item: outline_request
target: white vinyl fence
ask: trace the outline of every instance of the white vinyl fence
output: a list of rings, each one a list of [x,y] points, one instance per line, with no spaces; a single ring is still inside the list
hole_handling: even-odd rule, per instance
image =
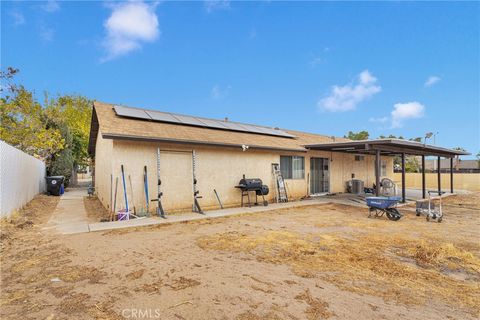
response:
[[[3,217],[10,215],[13,211],[22,207],[36,195],[45,191],[46,187],[45,174],[45,163],[15,148],[0,140],[0,216]]]

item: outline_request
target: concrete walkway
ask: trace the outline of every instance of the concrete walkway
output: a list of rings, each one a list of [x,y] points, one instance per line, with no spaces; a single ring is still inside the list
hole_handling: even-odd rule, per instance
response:
[[[52,216],[43,229],[44,230],[51,231],[62,234],[71,234],[89,232],[89,226],[87,220],[87,215],[85,210],[83,197],[87,195],[87,190],[84,188],[71,188],[61,196],[60,200]]]
[[[63,195],[52,217],[44,228],[46,230],[53,230],[61,234],[72,234],[134,227],[154,225],[174,223],[197,220],[230,216],[246,213],[259,213],[273,210],[277,210],[296,207],[335,203],[366,208],[365,199],[361,196],[346,194],[338,194],[325,196],[321,196],[306,200],[283,203],[274,203],[267,206],[240,207],[208,211],[204,214],[192,213],[169,215],[164,219],[156,216],[147,218],[133,219],[126,221],[101,222],[88,224],[86,212],[84,207],[83,198],[86,194],[86,189],[82,188],[71,189]],[[410,194],[407,192],[407,203],[397,205],[401,207],[414,201],[411,201],[418,197],[419,190],[409,190]]]
[[[350,201],[344,198],[328,197],[318,197],[313,199],[283,203],[274,203],[267,206],[237,207],[218,210],[206,211],[205,214],[191,213],[169,215],[164,219],[156,216],[147,218],[133,219],[126,221],[118,221],[93,223],[89,225],[89,229],[91,232],[142,226],[174,223],[197,220],[230,216],[247,213],[258,213],[275,210],[297,207],[333,203],[339,203],[353,206],[357,206],[365,208],[366,206],[364,201]]]

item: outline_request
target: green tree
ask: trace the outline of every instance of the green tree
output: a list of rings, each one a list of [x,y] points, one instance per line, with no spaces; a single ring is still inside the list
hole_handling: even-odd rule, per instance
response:
[[[405,160],[405,171],[408,172],[420,172],[420,167],[421,167],[417,157],[415,156],[407,156]]]
[[[366,131],[361,131],[356,133],[351,131],[349,131],[347,135],[344,135],[344,138],[347,138],[351,140],[367,140],[369,137],[369,133]]]
[[[70,176],[73,178],[73,183],[76,183],[76,173],[79,166],[86,166],[89,162],[89,156],[87,151],[92,108],[92,102],[88,99],[82,96],[74,95],[66,95],[51,99],[46,95],[45,99],[46,109],[45,111],[51,124],[56,127],[61,128],[62,134],[68,141],[67,145],[69,150],[68,159],[70,155],[73,160],[71,168],[72,172]]]
[[[42,107],[35,98],[33,94],[22,86],[11,85],[7,85],[5,90],[2,89],[2,96],[0,99],[0,114],[1,119],[0,134],[0,139],[25,152],[41,159],[48,163],[53,155],[64,148],[64,140],[61,135],[60,131],[56,128],[52,128],[47,126],[44,112]],[[18,71],[13,72],[1,72],[2,82],[7,81],[13,77]],[[8,68],[14,70],[13,68]]]
[[[14,84],[13,79],[19,69],[9,68],[5,71],[0,72],[2,82],[1,93],[1,117],[0,138],[6,142],[24,151],[45,161],[47,166],[47,174],[54,175],[63,175],[67,177],[66,184],[72,179],[76,183],[76,173],[78,166],[88,165],[89,159],[87,151],[92,108],[90,99],[76,95],[65,95],[50,99],[46,93],[44,107],[39,103],[33,94],[21,85]]]

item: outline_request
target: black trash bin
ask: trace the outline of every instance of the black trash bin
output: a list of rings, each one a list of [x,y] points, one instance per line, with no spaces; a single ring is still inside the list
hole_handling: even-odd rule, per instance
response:
[[[47,187],[47,193],[50,195],[54,195],[59,196],[61,195],[61,191],[65,178],[64,176],[48,176],[50,177],[46,177]]]

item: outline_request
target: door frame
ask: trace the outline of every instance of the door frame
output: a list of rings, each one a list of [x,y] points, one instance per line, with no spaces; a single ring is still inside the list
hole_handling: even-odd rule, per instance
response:
[[[309,181],[307,181],[309,188],[309,196],[322,196],[326,195],[330,193],[331,187],[331,181],[330,177],[331,169],[331,162],[330,158],[317,156],[313,156],[309,158]],[[323,161],[327,160],[328,162],[328,191],[317,193],[312,193],[312,187],[311,182],[312,176],[311,165],[312,159],[323,159]]]

